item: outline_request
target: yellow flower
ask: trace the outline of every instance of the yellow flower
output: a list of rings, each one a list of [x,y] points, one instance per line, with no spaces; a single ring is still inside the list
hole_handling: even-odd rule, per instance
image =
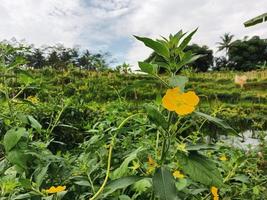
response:
[[[148,167],[147,174],[151,174],[156,168],[158,165],[155,161],[154,159],[153,161],[153,159],[149,154],[148,159]]]
[[[185,177],[184,174],[183,174],[178,170],[177,170],[173,172],[173,176],[178,179],[183,179]]]
[[[177,145],[177,149],[180,151],[187,153],[188,152],[186,148],[186,144],[185,143],[181,143]]]
[[[53,186],[48,189],[46,190],[45,191],[50,194],[51,193],[55,193],[65,191],[66,187],[67,186],[59,186],[55,187]]]
[[[213,200],[219,200],[218,190],[219,189],[214,186],[211,187],[211,192],[213,196]]]
[[[140,165],[139,162],[133,161],[133,166],[129,167],[134,171],[136,171],[139,167],[140,169]]]
[[[29,96],[28,95],[27,100],[32,102],[33,104],[37,104],[39,101],[39,99],[35,96]]]
[[[226,161],[227,159],[228,158],[224,155],[222,155],[219,159],[222,161]]]
[[[176,87],[172,89],[168,89],[162,100],[163,107],[169,110],[170,111],[174,111],[179,115],[186,115],[191,113],[195,110],[195,106],[199,103],[199,97],[194,93],[196,92],[191,91],[184,93],[181,92],[179,88],[180,87]]]

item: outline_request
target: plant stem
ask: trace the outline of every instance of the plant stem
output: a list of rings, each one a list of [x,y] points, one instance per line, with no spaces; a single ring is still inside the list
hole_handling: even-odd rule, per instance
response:
[[[115,138],[113,138],[110,145],[108,157],[108,162],[106,174],[105,178],[103,183],[97,192],[97,194],[96,192],[92,198],[90,198],[90,200],[94,200],[100,195],[104,188],[108,180],[108,179],[110,172],[111,163],[112,151],[114,143]]]
[[[103,183],[99,189],[94,195],[93,197],[88,200],[93,200],[97,199],[97,197],[101,194],[104,189],[104,188],[106,185],[109,177],[111,164],[112,152],[113,148],[115,144],[115,140],[119,130],[126,124],[128,120],[138,115],[142,114],[144,113],[136,113],[138,114],[134,114],[130,116],[123,120],[119,126],[118,127],[116,133],[112,138],[112,140],[110,144],[109,152],[108,157],[108,162],[107,166],[106,175]]]

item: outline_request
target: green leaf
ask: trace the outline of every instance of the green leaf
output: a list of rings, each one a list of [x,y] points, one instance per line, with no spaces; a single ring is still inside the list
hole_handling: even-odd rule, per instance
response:
[[[174,76],[170,78],[169,79],[169,85],[172,87],[176,87],[178,86],[183,93],[184,91],[185,85],[188,81],[188,78],[184,76],[183,76],[178,75]]]
[[[152,179],[150,178],[145,178],[143,179],[138,181],[134,184],[133,188],[136,192],[141,193],[145,192],[148,188],[152,187]]]
[[[139,67],[141,70],[142,71],[149,74],[157,74],[158,66],[157,64],[152,64],[145,62],[138,62]]]
[[[199,58],[203,56],[204,55],[195,55],[191,52],[189,51],[185,53],[184,54],[184,55],[181,60],[181,61],[176,64],[175,69],[177,71],[179,70],[184,66],[193,62]]]
[[[49,162],[47,165],[43,167],[43,166],[37,168],[34,173],[35,177],[35,181],[37,185],[38,189],[40,187],[47,173],[49,165],[51,164]]]
[[[184,187],[185,189],[188,184],[187,179],[183,178],[184,179],[179,179],[175,184],[178,191],[180,191],[184,189]]]
[[[31,74],[24,70],[19,69],[18,71],[17,69],[17,73],[19,76],[20,81],[26,85],[28,85],[34,82],[34,79],[31,75]]]
[[[127,177],[124,177],[114,180],[107,184],[107,186],[105,188],[103,193],[101,194],[105,197],[119,189],[122,189],[127,187],[133,184],[142,179],[143,179],[143,177],[131,176]]]
[[[42,127],[42,125],[34,118],[30,115],[28,117],[27,115],[28,121],[29,119],[30,124],[32,127],[33,128],[39,132],[41,131]]]
[[[231,180],[243,182],[241,183],[249,183],[249,177],[244,174],[240,174],[238,175],[237,175],[232,178],[231,179]]]
[[[147,112],[149,118],[151,122],[158,126],[160,126],[164,129],[166,130],[168,127],[168,123],[165,118],[158,110],[155,106],[150,105],[146,105],[145,108]]]
[[[32,187],[31,180],[23,178],[20,178],[19,181],[20,185],[25,189],[32,189]]]
[[[197,111],[193,112],[198,116],[202,117],[211,122],[212,122],[225,129],[236,134],[237,134],[237,132],[225,122],[222,120],[218,118],[214,117],[211,116],[201,112]]]
[[[223,184],[223,180],[219,170],[217,168],[216,164],[212,161],[206,157],[200,154],[195,151],[191,151],[188,156],[187,156],[183,154],[178,154],[179,160],[181,162],[181,166],[184,172],[189,175],[192,180],[199,182],[208,186],[212,186],[221,187]]]
[[[31,198],[31,194],[27,193],[23,194],[21,194],[17,195],[14,199],[13,197],[14,200],[25,199],[30,199]]]
[[[115,179],[121,178],[122,177],[126,175],[129,170],[128,171],[128,167],[131,161],[137,158],[137,154],[144,149],[140,148],[139,148],[137,149],[133,152],[128,155],[127,156],[124,160],[122,164],[121,164],[119,168],[117,168],[114,172],[110,174],[110,178],[114,180]]]
[[[119,200],[131,200],[131,198],[129,196],[125,195],[120,195],[119,198]]]
[[[26,130],[27,129],[19,127],[21,128],[13,128],[6,132],[6,134],[5,134],[3,142],[5,149],[7,152],[11,150],[19,141],[23,136],[27,134]]]
[[[153,183],[153,186],[155,194],[160,200],[177,200],[179,199],[176,187],[174,178],[171,173],[166,167],[162,166],[163,167],[158,168],[155,173],[152,179]]]
[[[90,181],[84,180],[79,181],[73,182],[76,184],[82,186],[87,186],[88,187],[92,185],[88,182]]]
[[[193,31],[186,37],[185,38],[181,43],[179,46],[179,48],[182,52],[191,40],[193,35],[195,34],[198,29],[197,27],[194,31]]]
[[[161,43],[153,40],[149,38],[143,37],[133,36],[137,39],[141,41],[148,47],[154,50],[157,54],[162,56],[167,59],[169,58],[169,51],[167,47]]]
[[[27,168],[27,165],[26,165],[28,158],[24,153],[18,150],[12,150],[7,153],[7,157],[8,161],[14,165],[16,165],[23,170]]]

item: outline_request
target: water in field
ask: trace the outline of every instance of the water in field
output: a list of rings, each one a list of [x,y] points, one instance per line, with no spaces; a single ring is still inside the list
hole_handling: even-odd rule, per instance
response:
[[[267,140],[267,131],[254,131],[248,130],[239,135],[243,137],[229,136],[222,136],[222,138],[221,138],[225,144],[231,145],[231,146],[246,150],[250,149],[254,149],[257,148],[260,143],[259,135],[260,136],[264,135],[263,137],[266,142]]]

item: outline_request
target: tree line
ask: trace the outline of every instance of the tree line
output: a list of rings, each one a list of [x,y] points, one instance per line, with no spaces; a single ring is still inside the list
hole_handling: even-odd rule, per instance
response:
[[[218,71],[227,70],[248,71],[265,67],[267,63],[267,40],[256,36],[250,38],[246,37],[242,39],[233,40],[234,36],[229,33],[226,33],[220,37],[221,41],[217,43],[217,51],[223,51],[224,55],[216,58],[212,49],[205,45],[201,46],[197,44],[191,44],[184,50],[188,51],[192,51],[193,53],[203,55],[199,59],[195,61],[189,66],[195,71],[199,71],[204,72],[209,70]],[[0,44],[0,58],[1,56],[1,49],[5,48],[10,50],[8,56],[5,57],[7,63],[9,59],[14,59],[17,57],[22,57],[26,60],[27,66],[38,69],[48,66],[57,69],[64,69],[71,65],[71,66],[78,67],[81,69],[94,70],[101,70],[110,69],[110,64],[109,60],[110,56],[108,53],[91,53],[88,49],[82,50],[77,47],[75,48],[67,48],[60,44],[37,48],[33,45],[26,45],[18,42],[2,41]],[[125,72],[129,71],[131,65],[124,63],[115,67],[115,70],[119,70]],[[147,62],[151,62],[155,59],[158,59],[156,54],[152,53],[146,60]]]
[[[209,70],[218,71],[228,70],[247,71],[266,67],[267,57],[267,39],[261,39],[258,35],[250,38],[246,37],[243,39],[233,40],[234,36],[229,33],[225,33],[224,35],[220,37],[221,41],[217,43],[217,52],[224,51],[224,55],[217,57],[215,57],[212,49],[205,45],[201,46],[197,44],[193,44],[188,46],[185,50],[188,51],[192,51],[193,53],[203,55],[189,66],[195,71],[205,72]],[[154,51],[146,60],[146,62],[153,62],[153,60],[160,60]]]
[[[37,48],[33,45],[28,45],[22,42],[18,42],[14,39],[11,41],[7,41],[5,40],[0,42],[0,58],[4,58],[5,63],[12,63],[16,59],[24,59],[25,65],[32,68],[39,69],[49,66],[55,69],[63,70],[70,66],[78,67],[82,69],[93,70],[104,70],[108,68],[110,63],[108,62],[110,56],[109,53],[91,53],[88,49],[82,50],[78,47],[72,48],[68,48],[61,44],[57,44],[53,46],[46,46]]]

